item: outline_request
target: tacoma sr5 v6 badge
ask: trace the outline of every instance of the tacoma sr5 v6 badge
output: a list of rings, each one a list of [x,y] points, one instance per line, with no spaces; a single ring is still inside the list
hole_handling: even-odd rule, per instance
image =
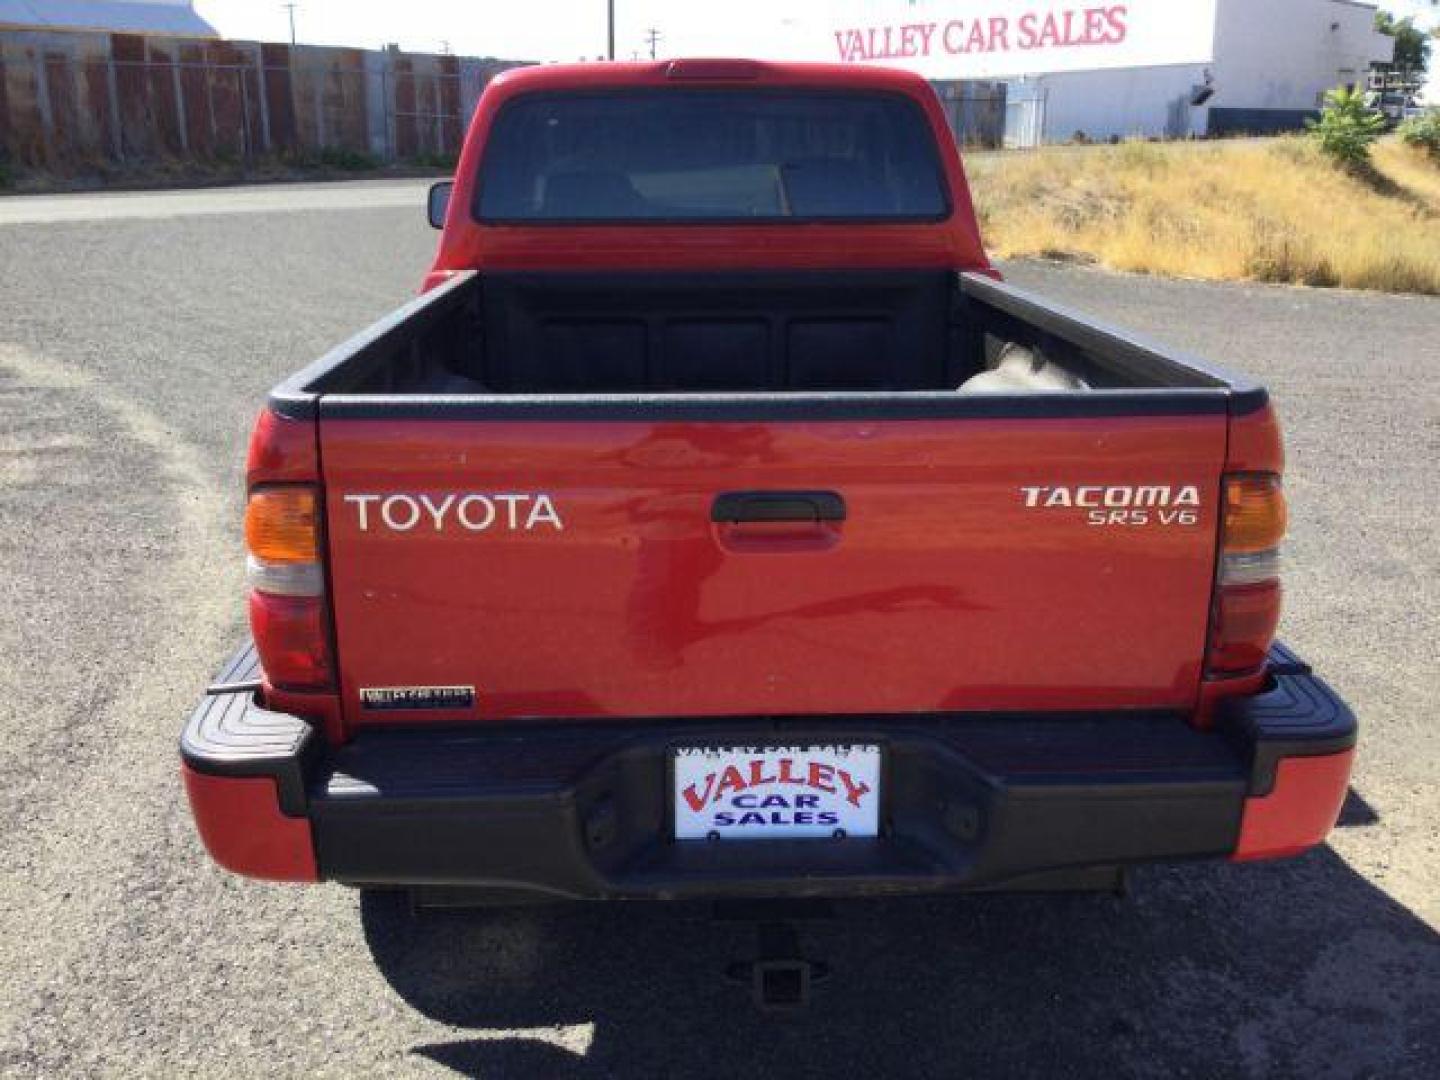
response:
[[[1086,521],[1093,526],[1140,526],[1156,523],[1167,526],[1197,526],[1200,522],[1201,499],[1198,486],[1098,486],[1054,487],[1034,486],[1021,488],[1025,506],[1030,509],[1086,509]]]

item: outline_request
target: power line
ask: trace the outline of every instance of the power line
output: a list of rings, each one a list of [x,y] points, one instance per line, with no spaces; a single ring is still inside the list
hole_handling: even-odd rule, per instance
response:
[[[647,30],[645,37],[649,47],[650,57],[654,61],[657,57],[657,46],[662,37],[661,32],[656,28],[652,27]]]

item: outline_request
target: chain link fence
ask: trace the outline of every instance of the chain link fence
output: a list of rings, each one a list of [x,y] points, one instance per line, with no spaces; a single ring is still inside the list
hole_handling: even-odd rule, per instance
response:
[[[933,83],[950,127],[959,145],[964,149],[998,149],[1003,143],[1006,103],[1006,87],[1004,83],[975,81],[954,81]]]
[[[992,81],[958,81],[934,83],[950,126],[960,147],[974,150],[1029,149],[1040,146],[1045,139],[1047,92],[1044,87],[1033,84]]]

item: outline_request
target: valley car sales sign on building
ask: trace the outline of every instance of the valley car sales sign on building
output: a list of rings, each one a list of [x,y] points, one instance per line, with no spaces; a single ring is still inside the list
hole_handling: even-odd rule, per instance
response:
[[[790,19],[787,29],[797,57],[906,68],[932,79],[999,78],[1041,73],[1203,63],[1213,61],[1216,0],[1130,0],[1126,3],[1079,3],[1062,0],[843,0],[810,8],[804,18]]]

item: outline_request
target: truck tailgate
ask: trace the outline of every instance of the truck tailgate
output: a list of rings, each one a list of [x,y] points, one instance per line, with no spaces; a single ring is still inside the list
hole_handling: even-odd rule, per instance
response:
[[[1207,631],[1227,416],[1209,409],[1193,415],[748,422],[324,417],[320,427],[335,630],[346,715],[355,723],[475,718],[827,714],[1064,708],[1183,708],[1194,704]]]

